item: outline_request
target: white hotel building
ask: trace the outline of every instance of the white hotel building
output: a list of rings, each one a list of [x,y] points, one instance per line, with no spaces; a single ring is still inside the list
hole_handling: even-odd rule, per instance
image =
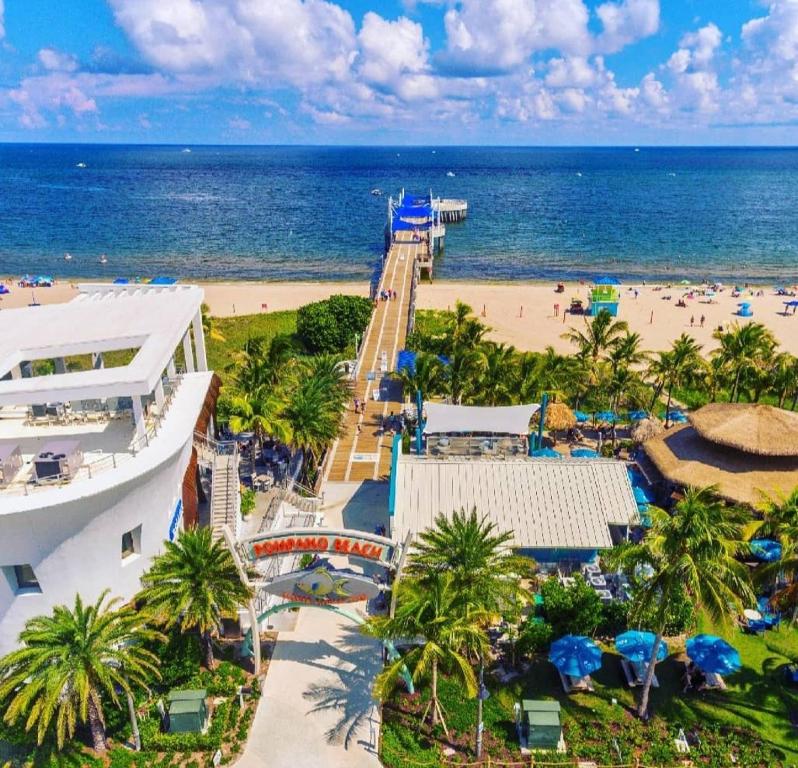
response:
[[[154,556],[184,523],[196,521],[199,489],[197,464],[209,443],[201,439],[211,431],[219,380],[208,371],[200,310],[204,292],[200,287],[177,285],[167,287],[88,285],[69,303],[0,311],[0,655],[16,647],[19,632],[30,617],[50,612],[55,604],[72,604],[76,593],[91,602],[105,589],[126,600],[138,592],[140,576]],[[238,515],[237,473],[224,479],[234,490],[233,504]]]

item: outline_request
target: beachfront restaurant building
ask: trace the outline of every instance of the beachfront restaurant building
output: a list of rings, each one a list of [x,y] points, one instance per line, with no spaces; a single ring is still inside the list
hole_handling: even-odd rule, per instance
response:
[[[92,603],[105,589],[127,601],[140,589],[140,576],[166,540],[174,539],[181,527],[196,522],[199,497],[195,431],[210,432],[219,379],[208,371],[201,319],[202,289],[195,286],[135,286],[81,285],[78,296],[66,303],[0,311],[0,633],[0,656],[13,649],[28,618],[49,613],[56,604],[72,605],[77,594]]]
[[[513,547],[546,567],[578,566],[594,561],[599,551],[613,546],[626,538],[631,528],[640,524],[638,508],[624,463],[611,459],[543,458],[527,456],[529,420],[538,409],[537,405],[490,408],[469,407],[427,403],[424,449],[420,452],[402,453],[400,441],[396,441],[390,492],[389,515],[392,535],[401,541],[432,526],[439,512],[449,516],[459,510],[474,511],[492,521],[499,530],[513,533]]]

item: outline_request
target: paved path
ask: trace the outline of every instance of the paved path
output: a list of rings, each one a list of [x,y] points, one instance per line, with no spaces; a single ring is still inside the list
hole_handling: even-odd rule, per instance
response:
[[[380,764],[375,753],[379,729],[379,710],[371,696],[371,683],[381,666],[379,645],[373,640],[363,637],[354,623],[333,613],[319,609],[302,608],[295,631],[280,633],[268,672],[264,691],[244,754],[236,764],[237,768],[377,768]],[[360,606],[346,606],[356,613]]]
[[[430,250],[427,241],[413,242],[411,232],[399,232],[385,260],[379,290],[389,290],[397,294],[396,300],[379,301],[366,331],[360,353],[358,371],[351,396],[365,402],[365,413],[356,415],[351,402],[344,416],[343,435],[333,447],[328,464],[327,481],[341,482],[385,479],[389,473],[391,460],[391,437],[381,430],[383,420],[392,411],[398,415],[401,408],[401,388],[397,382],[386,381],[380,386],[381,377],[395,369],[397,353],[404,347],[411,303],[413,273],[417,256],[422,256]],[[380,400],[374,400],[375,391],[379,392]]]

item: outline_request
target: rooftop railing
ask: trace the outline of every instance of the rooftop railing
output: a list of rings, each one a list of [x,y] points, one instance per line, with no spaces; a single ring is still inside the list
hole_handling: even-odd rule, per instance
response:
[[[141,451],[147,448],[157,436],[173,401],[175,393],[182,379],[182,374],[164,381],[164,402],[162,407],[147,417],[145,431],[134,438],[124,452],[115,452],[92,461],[84,462],[72,472],[51,476],[40,480],[32,476],[24,480],[17,480],[0,487],[0,494],[26,495],[70,484],[78,480],[90,479],[106,471],[117,468],[119,464],[133,458]]]

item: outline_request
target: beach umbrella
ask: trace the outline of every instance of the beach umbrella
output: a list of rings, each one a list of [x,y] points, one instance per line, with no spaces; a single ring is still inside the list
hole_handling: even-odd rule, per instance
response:
[[[648,418],[648,413],[644,410],[629,411],[628,417],[630,421],[641,421]]]
[[[594,284],[599,285],[620,285],[621,281],[616,278],[608,276],[602,276],[595,280]]]
[[[542,448],[534,450],[531,455],[534,457],[549,458],[555,458],[559,459],[563,458],[561,453],[551,448]]]
[[[571,450],[571,456],[575,458],[598,458],[599,454],[594,450],[586,448],[577,448]]]
[[[118,285],[125,285],[129,284],[129,279],[125,278],[117,278],[113,280],[113,284]]]
[[[618,420],[618,415],[612,411],[607,410],[596,413],[596,421],[609,422],[614,422]]]
[[[403,369],[407,369],[411,375],[416,373],[416,365],[417,353],[410,350],[400,350],[397,356],[397,363],[396,368],[397,372],[401,372]]]
[[[566,635],[552,643],[549,655],[549,660],[562,674],[578,678],[585,677],[601,667],[602,652],[598,645],[586,636]]]
[[[580,410],[575,410],[574,415],[577,423],[583,423],[588,422],[590,418],[588,414]]]
[[[631,630],[616,636],[615,645],[617,651],[634,663],[644,663],[649,661],[656,637],[654,633],[647,631]],[[657,653],[657,661],[662,661],[668,656],[667,644],[661,640]]]
[[[681,412],[672,410],[667,413],[669,420],[675,423],[684,423],[687,421],[687,417]],[[664,412],[661,415],[662,420],[666,418],[666,415]]]
[[[707,634],[700,634],[686,641],[686,652],[690,659],[704,672],[725,675],[738,671],[741,667],[740,653],[722,638]]]
[[[751,553],[756,558],[764,562],[774,562],[780,560],[782,555],[782,548],[779,542],[769,539],[752,539],[749,544]]]
[[[631,436],[634,441],[638,443],[643,443],[661,434],[664,430],[662,423],[656,419],[652,418],[645,418],[635,424],[631,431]]]
[[[545,427],[550,430],[566,430],[575,426],[577,422],[574,412],[566,405],[560,402],[549,402],[546,408],[545,419]]]

